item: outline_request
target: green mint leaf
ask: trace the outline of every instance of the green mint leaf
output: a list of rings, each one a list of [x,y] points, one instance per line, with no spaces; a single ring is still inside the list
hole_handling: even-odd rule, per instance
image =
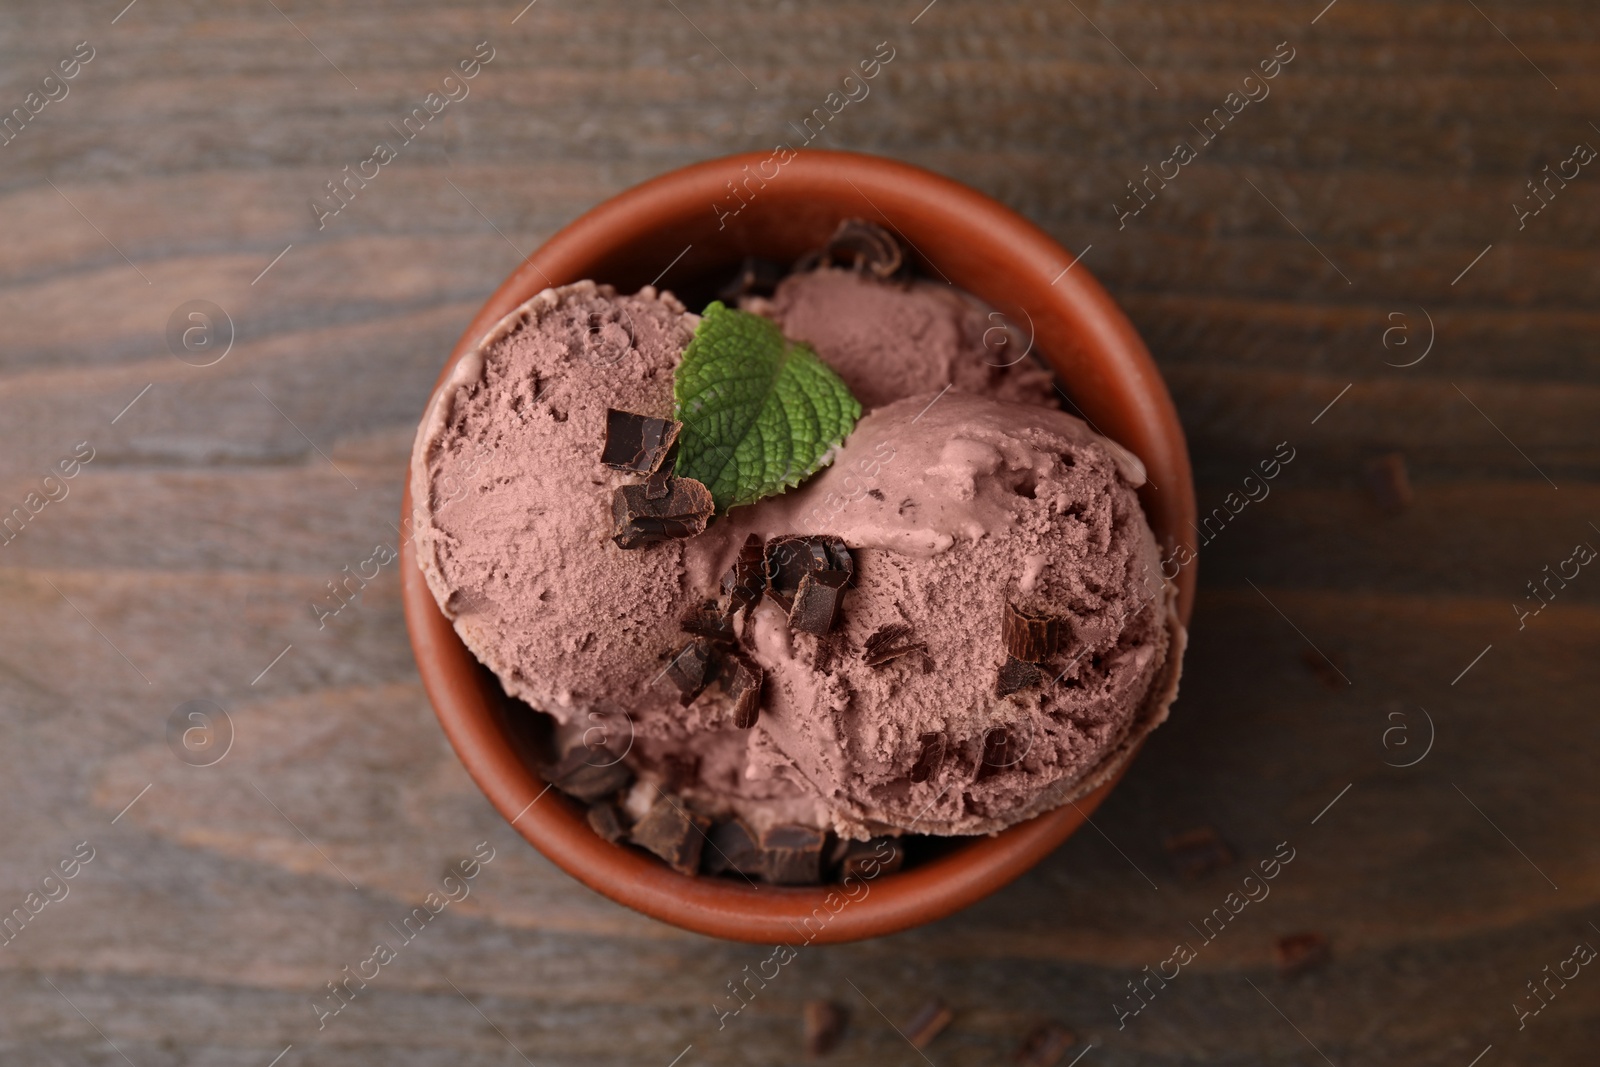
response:
[[[676,474],[697,479],[708,487],[719,510],[752,503],[794,487],[821,468],[830,451],[840,444],[861,415],[861,407],[842,380],[805,344],[788,341],[775,324],[761,316],[710,303],[674,374],[675,418],[683,423]]]

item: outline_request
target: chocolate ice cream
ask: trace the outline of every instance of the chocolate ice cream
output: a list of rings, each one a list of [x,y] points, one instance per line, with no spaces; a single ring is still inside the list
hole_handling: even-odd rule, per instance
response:
[[[1135,490],[1145,479],[1137,458],[1049,404],[1049,375],[1029,360],[1007,368],[983,336],[996,323],[974,299],[937,283],[887,281],[826,267],[786,278],[771,298],[745,301],[795,340],[808,341],[852,390],[866,412],[823,471],[796,489],[720,515],[703,532],[637,548],[620,548],[612,501],[668,477],[635,441],[608,447],[625,465],[600,463],[611,412],[672,420],[674,369],[700,321],[670,295],[647,288],[630,297],[586,281],[541,293],[496,326],[438,392],[418,434],[411,472],[419,558],[432,592],[464,641],[511,694],[555,719],[561,739],[575,742],[595,721],[630,722],[625,761],[640,778],[623,807],[633,818],[691,832],[699,819],[741,819],[752,845],[808,827],[855,839],[906,833],[991,833],[1086,793],[1118,768],[1133,744],[1164,717],[1175,692],[1183,636]],[[817,553],[780,586],[768,574],[776,545]],[[755,585],[741,600],[739,573]]]

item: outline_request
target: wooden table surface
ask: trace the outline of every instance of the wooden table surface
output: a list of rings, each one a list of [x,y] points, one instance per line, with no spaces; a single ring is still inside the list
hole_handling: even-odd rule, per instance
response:
[[[921,1064],[896,1029],[931,995],[950,1003],[956,1019],[924,1052],[937,1067],[1006,1062],[1026,1031],[1052,1019],[1078,1035],[1062,1064],[1592,1064],[1600,1038],[1600,981],[1575,946],[1600,944],[1596,702],[1600,576],[1573,547],[1600,544],[1600,366],[1595,359],[1600,177],[1574,146],[1600,144],[1600,12],[1580,0],[1258,0],[769,4],[372,0],[97,0],[10,6],[0,19],[0,108],[15,108],[0,155],[0,515],[23,509],[0,549],[0,916],[24,910],[0,949],[0,1063],[95,1065],[777,1064],[801,1061],[800,1005],[833,998],[851,1012],[835,1064]],[[602,198],[679,164],[779,142],[885,40],[895,59],[816,143],[893,155],[959,178],[1026,213],[1073,250],[1123,305],[1157,356],[1188,430],[1202,512],[1216,508],[1284,441],[1296,459],[1206,546],[1181,702],[1089,828],[1005,891],[939,924],[865,944],[808,948],[721,1030],[712,1006],[768,949],[708,941],[637,916],[579,886],[522,843],[472,786],[434,722],[408,647],[392,565],[320,631],[311,604],[394,537],[401,483],[417,416],[448,347],[485,296],[540,240]],[[467,899],[450,906],[319,1031],[326,991],[482,841],[495,851]],[[382,140],[482,41],[490,62],[338,215],[318,221],[308,202]],[[1178,874],[1163,838],[1212,826],[1237,860],[1197,880]],[[1194,931],[1284,841],[1296,858],[1210,942]],[[226,711],[232,746],[210,767],[177,740],[195,707]],[[1196,128],[1273,53],[1293,58],[1206,144]],[[1403,455],[1416,500],[1398,515],[1379,508],[1366,469],[1394,451]],[[1303,931],[1328,938],[1329,962],[1293,979],[1279,974],[1274,942]],[[1197,954],[1136,1016],[1128,987],[1187,940]],[[1180,140],[1197,151],[1137,214],[1127,182],[1164,169]],[[192,300],[222,308],[209,347],[180,343]]]

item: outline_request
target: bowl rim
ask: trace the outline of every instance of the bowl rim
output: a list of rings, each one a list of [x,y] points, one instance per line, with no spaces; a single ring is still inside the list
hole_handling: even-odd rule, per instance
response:
[[[1080,827],[1128,769],[1142,740],[1104,783],[1083,797],[992,835],[974,838],[910,869],[872,879],[857,898],[837,885],[786,887],[745,885],[726,878],[681,875],[636,849],[607,842],[591,830],[577,805],[548,786],[518,751],[506,727],[504,697],[492,675],[472,656],[436,603],[419,566],[412,537],[401,537],[401,601],[420,675],[441,726],[469,774],[514,830],[566,873],[618,903],[680,928],[733,941],[792,944],[833,943],[885,935],[949,915],[996,891],[1034,865]],[[1061,331],[1072,361],[1059,349],[1040,351],[1061,379],[1069,362],[1093,390],[1072,389],[1072,400],[1082,413],[1117,425],[1108,435],[1138,455],[1153,476],[1140,495],[1165,558],[1195,518],[1195,502],[1186,444],[1174,405],[1146,347],[1119,307],[1075,256],[1022,216],[970,187],[908,163],[857,153],[805,148],[783,164],[783,188],[810,201],[823,195],[842,201],[853,191],[897,231],[894,212],[937,216],[962,241],[991,243],[1016,302]],[[726,197],[724,182],[774,156],[757,151],[708,160],[664,173],[611,197],[552,235],[502,283],[465,328],[435,382],[429,402],[459,361],[502,317],[544,288],[579,281],[600,259],[621,254],[642,234]],[[1192,610],[1197,568],[1192,556],[1177,573],[1179,619],[1186,627]],[[400,503],[403,528],[409,531],[412,508],[409,476]]]

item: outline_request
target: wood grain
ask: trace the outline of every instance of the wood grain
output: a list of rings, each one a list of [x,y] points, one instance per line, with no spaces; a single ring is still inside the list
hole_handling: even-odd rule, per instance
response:
[[[1600,138],[1600,16],[1585,2],[1246,1],[841,5],[405,2],[114,0],[109,4],[16,6],[0,27],[0,107],[15,107],[80,40],[96,49],[78,77],[0,150],[0,513],[9,513],[81,441],[95,457],[0,553],[0,915],[23,902],[80,841],[95,858],[0,951],[0,1059],[9,1064],[314,1065],[789,1063],[800,1060],[801,1003],[830,997],[852,1013],[837,1064],[922,1062],[894,1030],[935,994],[957,1013],[926,1053],[939,1066],[1001,1062],[1040,1021],[1071,1027],[1084,1065],[1590,1063],[1600,1034],[1600,976],[1582,972],[1518,1030],[1526,983],[1600,935],[1594,706],[1600,691],[1600,577],[1585,570],[1519,630],[1525,585],[1600,533],[1600,361],[1594,359],[1600,176],[1586,169],[1520,230],[1510,206],[1539,169]],[[1188,430],[1204,513],[1286,440],[1296,460],[1207,545],[1181,703],[1089,829],[1009,889],[937,925],[863,945],[808,949],[721,1030],[712,1005],[764,952],[693,937],[628,912],[578,886],[521,843],[469,782],[435,725],[410,658],[392,570],[320,630],[311,607],[331,579],[390,542],[414,423],[445,352],[483,298],[542,239],[600,199],[672,166],[778,142],[885,39],[896,58],[817,143],[895,155],[957,177],[1025,212],[1074,250],[1127,309],[1161,364]],[[307,202],[487,39],[493,62],[322,231]],[[469,897],[437,917],[323,1030],[313,1005],[479,841],[496,850]],[[1296,58],[1143,212],[1120,228],[1114,202],[1284,40]],[[1123,1028],[1113,1006],[1283,841],[1296,859]],[[164,337],[173,309],[198,298],[223,306],[235,328],[227,358],[203,369],[175,360]],[[202,698],[227,709],[234,744],[215,767],[186,766],[165,739],[175,707]],[[1202,823],[1216,827],[1238,860],[1197,882],[1178,877],[1162,838]],[[1381,513],[1365,482],[1369,459],[1404,454],[1417,499],[1403,515]],[[1333,960],[1302,979],[1279,978],[1273,940],[1301,930],[1326,934]],[[1349,678],[1329,686],[1307,663],[1313,644]]]

